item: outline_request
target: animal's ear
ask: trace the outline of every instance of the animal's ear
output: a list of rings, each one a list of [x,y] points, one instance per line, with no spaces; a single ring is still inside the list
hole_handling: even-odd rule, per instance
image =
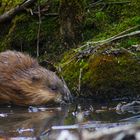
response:
[[[36,75],[32,77],[32,82],[36,82],[41,80],[42,79],[38,76]]]

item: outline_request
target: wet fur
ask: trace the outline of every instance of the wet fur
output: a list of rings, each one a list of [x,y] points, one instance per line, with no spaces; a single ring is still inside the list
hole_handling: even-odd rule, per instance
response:
[[[67,88],[59,78],[52,72],[40,66],[37,61],[29,56],[29,55],[14,51],[5,51],[7,52],[0,53],[0,102],[3,103],[13,103],[19,105],[36,105],[45,104],[51,102],[60,102],[62,101],[62,97],[69,94],[69,90]]]

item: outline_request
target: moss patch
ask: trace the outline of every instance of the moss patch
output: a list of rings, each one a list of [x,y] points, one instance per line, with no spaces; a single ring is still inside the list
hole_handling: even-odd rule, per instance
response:
[[[76,95],[81,96],[87,97],[91,97],[94,99],[105,99],[103,98],[109,99],[125,97],[135,97],[139,94],[140,90],[140,63],[139,59],[132,55],[126,52],[121,52],[120,50],[117,54],[117,56],[115,52],[111,52],[108,54],[98,54],[91,56],[90,57],[90,58],[86,60],[82,60],[78,62],[74,61],[65,67],[64,68],[64,75],[65,79],[68,83],[74,94],[76,91]],[[80,69],[82,69],[81,84],[81,91],[78,95],[77,88],[78,90],[79,79],[79,75]]]

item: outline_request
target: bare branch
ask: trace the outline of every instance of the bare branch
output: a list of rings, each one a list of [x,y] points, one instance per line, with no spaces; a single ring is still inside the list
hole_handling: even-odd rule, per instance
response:
[[[99,44],[99,45],[107,43],[114,40],[115,38],[120,36],[126,33],[139,27],[140,25],[138,25],[133,27],[132,27],[123,31],[118,34],[111,37],[107,39],[94,42],[88,42],[77,49],[77,51],[79,51],[83,49],[88,47],[89,46],[94,45],[94,46]]]
[[[11,19],[18,13],[25,10],[25,8],[27,8],[31,6],[32,6],[33,3],[37,1],[35,0],[26,0],[28,1],[24,1],[22,4],[18,5],[14,8],[6,12],[0,16],[0,23],[5,22],[7,20]]]
[[[80,94],[81,88],[81,84],[82,72],[82,70],[84,69],[80,68],[79,77],[79,81],[78,90]]]
[[[140,25],[139,25],[132,27],[114,36],[105,40],[94,42],[94,44],[103,43],[113,41],[119,39],[120,39],[121,35],[123,35],[123,34],[135,29],[139,27]],[[127,35],[123,37],[129,36],[129,32],[128,34],[125,34]],[[131,36],[131,32],[130,35],[131,37],[133,34]]]
[[[39,49],[40,37],[41,23],[41,19],[40,6],[40,0],[38,3],[38,18],[39,22],[38,23],[38,27],[37,40],[37,57],[39,57]]]
[[[127,1],[113,2],[104,2],[101,0],[99,0],[99,1],[88,4],[90,5],[86,8],[92,7],[91,8],[96,6],[99,5],[105,5],[118,4],[122,4],[131,3],[131,1]]]
[[[90,47],[86,48],[83,50],[78,52],[77,57],[79,58],[83,58],[81,57],[86,56],[94,53],[97,52],[98,48],[99,49],[104,45],[118,40],[123,38],[132,36],[139,35],[140,34],[140,30],[139,30],[126,34],[118,36],[117,35],[114,37],[108,38],[110,39],[103,40],[99,42],[94,42],[92,43],[97,45],[92,45],[91,43]],[[99,44],[96,44],[97,43]]]
[[[105,40],[103,40],[95,42],[88,42],[79,48],[74,50],[76,51],[74,52],[77,52],[74,56],[64,63],[63,63],[62,67],[66,66],[67,65],[77,58],[80,59],[85,56],[90,56],[88,55],[93,54],[103,46],[106,44],[111,43],[118,40],[126,37],[130,37],[133,36],[138,35],[140,34],[140,30],[134,31],[132,32],[129,31],[133,30],[139,27],[140,25],[136,26],[135,26],[128,29],[116,35]],[[129,33],[126,32],[129,32],[131,33]],[[123,33],[126,33],[126,34]]]
[[[48,13],[43,15],[47,16],[58,16],[60,14],[56,13]]]

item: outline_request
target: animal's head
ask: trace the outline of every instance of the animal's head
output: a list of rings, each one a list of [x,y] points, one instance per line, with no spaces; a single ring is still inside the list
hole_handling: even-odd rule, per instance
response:
[[[27,97],[27,99],[30,99],[30,101],[27,100],[27,104],[33,104],[37,105],[44,104],[52,102],[58,103],[69,102],[71,98],[71,95],[69,90],[65,83],[53,72],[48,70],[44,68],[39,66],[40,67],[35,68],[31,68],[27,71],[22,71],[21,77],[17,85],[21,87],[20,88]]]

